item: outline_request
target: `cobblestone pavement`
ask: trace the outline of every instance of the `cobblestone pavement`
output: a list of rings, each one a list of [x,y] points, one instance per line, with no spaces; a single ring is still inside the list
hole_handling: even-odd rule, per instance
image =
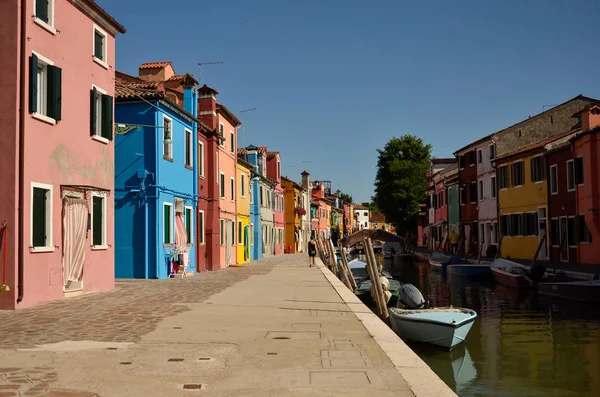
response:
[[[230,286],[253,275],[267,274],[272,270],[278,257],[269,257],[261,261],[251,263],[245,266],[228,268],[215,272],[207,272],[181,279],[149,280],[117,280],[114,290],[75,297],[41,304],[19,311],[0,311],[0,348],[31,348],[36,345],[54,343],[67,340],[74,341],[86,340],[104,342],[138,342],[142,336],[154,330],[161,319],[190,310],[183,304],[190,303],[199,303]],[[10,371],[0,368],[0,376],[10,376]],[[0,397],[9,392],[3,390],[0,385]]]

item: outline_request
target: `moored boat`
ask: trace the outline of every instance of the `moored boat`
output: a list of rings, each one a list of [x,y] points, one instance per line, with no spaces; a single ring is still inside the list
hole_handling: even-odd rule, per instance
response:
[[[553,282],[538,283],[538,294],[560,298],[573,301],[588,303],[600,304],[600,280],[592,280],[590,281]]]
[[[440,252],[434,251],[429,256],[429,262],[433,270],[442,271],[444,266],[451,264],[460,264],[467,263],[463,259],[458,256],[451,256]]]
[[[530,288],[534,286],[533,280],[530,277],[529,268],[521,264],[502,258],[498,258],[491,264],[490,269],[496,280],[500,283],[509,286],[520,288]]]
[[[361,283],[363,280],[368,279],[368,273],[366,269],[367,262],[358,259],[354,259],[348,263],[351,272],[354,278],[357,285]],[[392,279],[392,277],[387,271],[381,271],[381,275],[389,279]]]
[[[484,263],[476,264],[466,263],[464,264],[452,264],[447,267],[447,271],[451,276],[472,277],[486,277],[491,275],[491,263]]]
[[[370,307],[375,306],[375,303],[370,292],[371,286],[371,280],[364,280],[357,286],[356,295],[365,305]],[[389,306],[396,306],[398,300],[401,283],[398,280],[388,279],[389,283],[388,291],[391,293],[391,297],[387,304]]]
[[[465,340],[477,316],[476,312],[470,309],[447,307],[429,309],[409,310],[397,308],[389,308],[391,328],[402,338],[411,342],[429,343],[450,350]]]

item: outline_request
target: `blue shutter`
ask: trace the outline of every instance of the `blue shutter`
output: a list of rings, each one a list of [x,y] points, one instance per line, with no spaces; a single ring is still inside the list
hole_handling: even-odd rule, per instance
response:
[[[38,57],[33,53],[30,58],[30,88],[29,92],[30,106],[30,113],[36,113],[38,109],[37,96],[38,90],[37,79],[38,61]]]

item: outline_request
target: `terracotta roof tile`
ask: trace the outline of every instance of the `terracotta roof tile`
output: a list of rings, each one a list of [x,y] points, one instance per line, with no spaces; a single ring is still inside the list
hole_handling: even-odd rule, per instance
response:
[[[128,99],[137,98],[141,97],[145,99],[153,99],[157,98],[160,99],[164,97],[164,93],[158,90],[150,88],[140,87],[140,84],[136,83],[133,83],[117,79],[115,81],[115,98],[120,99]]]
[[[238,156],[242,155],[246,155],[248,152],[249,151],[245,148],[238,148],[237,151]]]
[[[167,61],[165,62],[150,62],[144,63],[140,65],[139,69],[153,69],[162,68],[168,66],[172,66],[172,62],[171,61]]]
[[[580,128],[576,128],[578,129],[571,130],[561,134],[554,136],[533,144],[524,147],[512,152],[506,154],[495,159],[496,162],[528,152],[535,149],[542,148],[546,145],[550,143],[572,134],[580,130]]]
[[[257,152],[260,154],[266,154],[267,152],[267,146],[260,146],[258,147],[257,148]]]
[[[431,158],[430,161],[433,164],[449,164],[457,162],[456,158]]]
[[[275,152],[267,152],[267,158],[273,158],[280,154],[279,153],[278,151],[273,151]]]

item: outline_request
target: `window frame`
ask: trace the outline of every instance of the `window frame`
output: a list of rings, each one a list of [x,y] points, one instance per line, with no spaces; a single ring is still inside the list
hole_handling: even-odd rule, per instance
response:
[[[220,188],[220,198],[222,199],[226,198],[225,193],[226,195],[225,186],[225,175],[223,172],[219,172]]]
[[[235,246],[237,245],[236,242],[236,222],[232,220],[229,220],[230,224],[231,224],[232,236],[231,246]]]
[[[31,181],[30,184],[30,215],[29,213],[30,221],[30,245],[29,243],[30,252],[54,252],[55,250],[53,235],[53,185]],[[33,220],[34,188],[43,189],[48,191],[47,195],[51,198],[47,201],[45,211],[46,245],[34,247],[33,236]]]
[[[490,176],[490,198],[496,198],[497,196],[497,188],[496,177],[497,176],[494,175]]]
[[[224,148],[225,147],[224,128],[224,124],[221,122],[219,122],[219,133],[221,137],[220,141],[219,142],[219,146]]]
[[[545,156],[542,154],[535,156],[531,158],[530,163],[531,170],[530,171],[531,181],[536,184],[538,184],[546,182],[546,165]],[[541,159],[541,166],[539,167],[542,174],[541,179],[537,180],[535,178],[536,169],[535,165],[536,159]]]
[[[48,23],[38,17],[36,14],[37,6],[37,0],[33,0],[33,21],[42,28],[55,36],[57,32],[55,28],[55,0],[48,0]]]
[[[162,121],[163,119],[162,130],[162,141],[163,159],[173,162],[173,140],[174,136],[173,129],[173,119],[165,114],[163,114]],[[170,156],[166,156],[165,149],[167,144],[165,135],[167,131],[165,121],[168,120],[170,125],[170,138],[171,142],[169,144]]]
[[[511,175],[511,182],[513,183],[512,187],[517,188],[523,186],[525,183],[525,177],[524,162],[521,158],[521,160],[517,160],[512,163],[511,165],[512,169],[511,170],[511,174],[515,173],[513,174],[515,175]],[[521,179],[519,184],[515,184],[516,182],[517,176],[516,167],[517,163],[521,165],[521,171],[519,174],[519,179]]]
[[[37,81],[37,94],[36,98],[37,106],[37,110],[31,113],[32,117],[52,125],[55,125],[57,121],[44,113],[48,113],[48,106],[49,102],[48,98],[49,84],[48,78],[49,74],[47,66],[55,66],[55,63],[50,59],[35,51],[31,51],[31,54],[37,56],[38,66],[42,63],[43,82]],[[38,72],[36,69],[36,79]],[[43,86],[43,91],[39,88]]]
[[[193,135],[191,130],[187,128],[184,128],[184,163],[186,168],[193,170]],[[187,161],[189,156],[189,164]]]
[[[490,161],[495,159],[496,157],[496,150],[495,143],[493,143],[488,145],[488,153]],[[493,156],[492,154],[493,151]]]
[[[477,159],[477,164],[482,164],[483,162],[483,160],[482,149],[477,149],[476,155]]]
[[[235,152],[235,136],[234,131],[230,131],[230,141],[231,139],[230,146],[230,150],[233,155]]]
[[[237,226],[238,228],[237,233],[238,241],[238,245],[243,245],[243,222],[240,220],[238,220],[238,224]]]
[[[108,96],[108,92],[94,84],[92,84],[92,89],[97,93],[94,99],[95,103],[95,112],[96,120],[94,120],[95,126],[94,134],[92,135],[92,139],[100,142],[105,144],[109,144],[110,140],[102,135],[102,126],[103,106],[102,97],[103,95]]]
[[[198,240],[199,245],[205,245],[205,219],[204,214],[205,214],[203,210],[198,210],[198,214],[197,223],[199,227],[200,230],[197,232],[199,233]],[[202,219],[202,222],[200,222],[200,219]]]
[[[107,206],[107,201],[106,196],[93,192],[92,191],[91,198],[92,210],[90,214],[91,222],[91,235],[90,244],[92,250],[104,250],[108,249],[107,236],[107,212],[106,214]],[[98,197],[102,199],[102,211],[103,215],[102,224],[102,244],[98,245],[94,245],[94,213],[93,209],[94,209],[93,203],[94,197]]]
[[[109,70],[108,60],[107,62],[108,52],[107,48],[108,46],[108,36],[107,32],[94,23],[92,31],[93,32],[92,41],[92,53],[93,61],[104,68]],[[104,38],[103,45],[103,55],[102,53],[104,59],[96,58],[96,33],[99,33]]]
[[[559,190],[558,181],[558,168],[557,164],[551,164],[549,168],[549,174],[550,194],[553,195],[557,195]],[[555,177],[553,180],[553,176]]]
[[[221,218],[220,220],[219,218],[220,234],[220,246],[224,246],[225,242],[224,237],[225,221],[226,220]]]
[[[240,175],[241,176],[240,181],[241,186],[240,189],[241,189],[240,192],[242,198],[246,198],[246,190],[245,188],[246,174],[242,172]]]
[[[198,156],[200,161],[198,161],[198,176],[205,179],[204,160],[205,162],[204,144],[201,140],[198,140]]]
[[[574,160],[575,159],[571,159],[566,162],[566,168],[567,176],[566,174],[567,184],[567,192],[572,192],[576,190],[575,166]],[[569,166],[572,166],[572,172],[570,175],[569,170]],[[571,189],[571,183],[573,187]]]
[[[186,244],[189,245],[193,245],[194,241],[193,238],[194,234],[193,215],[193,207],[189,206],[184,206],[184,224],[186,228],[187,239]],[[189,230],[187,230],[188,215],[189,213],[190,221],[189,226]]]
[[[230,181],[231,199],[233,201],[235,201],[235,194],[236,190],[235,185],[235,179],[232,175],[232,177],[230,177]]]
[[[173,245],[172,241],[174,236],[173,230],[174,231],[173,225],[174,221],[174,216],[173,207],[174,207],[173,203],[169,202],[163,202],[163,228],[162,232],[163,236],[162,242],[163,240],[163,246],[166,246]],[[164,223],[165,217],[165,210],[166,206],[170,208],[169,231],[169,242],[165,242],[166,238],[165,233],[165,227]]]

